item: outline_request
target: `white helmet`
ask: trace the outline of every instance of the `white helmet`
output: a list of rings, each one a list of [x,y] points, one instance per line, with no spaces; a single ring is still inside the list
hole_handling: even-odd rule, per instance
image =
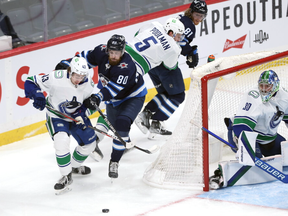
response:
[[[74,57],[73,57],[70,63],[71,73],[71,74],[74,73],[81,75],[84,75],[85,76],[84,80],[87,77],[88,73],[88,68],[89,70],[86,59],[82,57],[76,57],[78,56]]]
[[[179,19],[175,18],[169,18],[165,23],[164,28],[167,34],[170,32],[168,31],[173,31],[173,37],[177,36],[176,35],[176,34],[180,34],[183,35],[183,39],[184,38],[184,34],[185,28],[183,24]]]

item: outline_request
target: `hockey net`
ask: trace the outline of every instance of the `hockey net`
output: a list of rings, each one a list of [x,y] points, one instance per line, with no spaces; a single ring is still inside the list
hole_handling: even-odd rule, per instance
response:
[[[218,163],[226,153],[234,154],[229,148],[218,141],[213,137],[209,136],[207,132],[202,132],[201,127],[204,127],[221,137],[227,140],[227,129],[223,119],[226,117],[232,117],[237,110],[242,96],[251,88],[257,86],[257,82],[261,73],[266,70],[272,69],[278,74],[280,81],[280,87],[288,88],[288,51],[282,52],[270,51],[268,52],[260,52],[216,59],[216,60],[199,67],[191,72],[191,81],[189,90],[186,94],[186,99],[182,114],[176,127],[168,141],[163,145],[157,158],[146,170],[143,177],[143,181],[150,185],[162,188],[181,189],[202,189],[205,191],[209,191],[209,175],[211,176]],[[282,122],[278,132],[287,139],[287,129]],[[213,163],[213,170],[211,167]]]

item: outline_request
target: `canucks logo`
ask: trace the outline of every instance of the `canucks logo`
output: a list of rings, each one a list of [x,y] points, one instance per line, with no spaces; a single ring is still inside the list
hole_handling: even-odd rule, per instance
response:
[[[275,128],[279,125],[281,121],[283,116],[284,116],[284,112],[278,109],[280,108],[277,106],[276,105],[277,112],[275,113],[274,114],[270,122],[270,126],[271,128]]]
[[[77,101],[76,96],[74,96],[72,100],[73,101],[68,101],[68,100],[60,104],[59,105],[59,110],[64,113],[69,114],[70,114],[72,109],[73,111],[76,107],[77,108],[81,106],[81,103]]]

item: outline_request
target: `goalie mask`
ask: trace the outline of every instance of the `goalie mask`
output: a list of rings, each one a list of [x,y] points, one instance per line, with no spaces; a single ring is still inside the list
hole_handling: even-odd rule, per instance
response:
[[[88,75],[88,68],[89,70],[86,59],[82,57],[73,57],[70,63],[71,74],[71,78],[72,76],[76,76],[83,81],[84,81]],[[76,75],[73,74],[75,73]]]
[[[276,73],[272,70],[270,70],[262,72],[258,81],[258,87],[262,100],[263,104],[264,103],[268,102],[273,95],[279,90],[280,82],[280,81]]]
[[[169,34],[172,30],[173,34],[173,38],[175,38],[175,37],[178,33],[180,36],[179,40],[176,41],[181,41],[183,40],[185,36],[184,34],[185,28],[183,24],[179,19],[175,18],[169,18],[165,23],[164,28],[167,34]]]

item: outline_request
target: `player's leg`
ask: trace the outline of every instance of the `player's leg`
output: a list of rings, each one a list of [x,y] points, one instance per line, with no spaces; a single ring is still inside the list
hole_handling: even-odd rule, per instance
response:
[[[71,174],[72,174],[70,149],[70,145],[69,130],[70,123],[65,121],[61,119],[53,118],[48,117],[46,124],[46,126],[50,135],[54,142],[54,147],[55,151],[56,159],[60,172],[62,176],[56,184],[55,183],[54,189],[57,190],[61,190],[65,188],[73,182]]]
[[[136,117],[140,111],[144,103],[145,97],[138,97],[136,98],[131,98],[125,101],[116,107],[112,105],[107,105],[106,107],[107,113],[107,117],[110,122],[125,142],[130,142],[129,131],[130,133],[131,126]],[[119,162],[125,150],[125,147],[120,141],[113,139],[111,158],[109,166],[109,171],[108,175],[112,178],[118,178],[118,170]]]
[[[261,152],[265,157],[274,155],[281,154],[281,142],[287,140],[284,137],[279,134],[278,133],[276,139],[272,142],[268,144],[260,145],[259,146],[259,147],[261,151]]]
[[[146,108],[151,111],[153,115],[151,117],[152,121],[150,131],[152,133],[164,135],[171,135],[172,133],[164,129],[161,122],[165,121],[170,118],[170,117],[184,100],[185,98],[185,87],[182,74],[180,69],[178,68],[174,70],[170,71],[162,65],[156,68],[158,70],[153,70],[151,74],[151,79],[156,76],[160,80],[161,84],[156,87],[158,94],[153,98],[151,102],[147,104]],[[150,76],[150,71],[149,74]]]
[[[102,134],[98,132],[96,132],[98,139],[96,141],[96,146],[94,150],[90,153],[90,155],[94,160],[99,161],[103,159],[103,155],[99,147],[99,143],[103,140],[105,135]],[[96,127],[98,129],[104,132],[108,132],[109,131],[109,127],[102,116],[99,116],[97,120]]]
[[[91,171],[89,167],[85,166],[81,166],[83,163],[87,158],[91,152],[95,149],[96,143],[97,138],[98,138],[94,130],[88,127],[87,126],[84,130],[79,128],[74,122],[71,127],[71,133],[73,137],[74,137],[78,144],[75,149],[72,155],[72,161],[71,159],[72,169],[72,173],[76,173],[86,175],[84,174],[89,174]],[[85,125],[93,126],[92,125],[89,118],[84,118]]]

